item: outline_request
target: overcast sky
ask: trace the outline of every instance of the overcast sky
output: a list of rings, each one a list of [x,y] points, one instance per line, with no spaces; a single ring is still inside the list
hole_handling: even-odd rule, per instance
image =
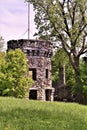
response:
[[[0,0],[0,34],[5,40],[6,41],[14,39],[21,39],[28,38],[28,34],[24,32],[26,32],[28,28],[27,20],[28,22],[27,18],[28,20],[28,14],[27,3],[25,3],[25,0]],[[34,32],[35,34],[35,30],[34,19],[33,21],[34,17],[34,14],[32,4],[30,7],[30,36],[31,40],[33,37]]]

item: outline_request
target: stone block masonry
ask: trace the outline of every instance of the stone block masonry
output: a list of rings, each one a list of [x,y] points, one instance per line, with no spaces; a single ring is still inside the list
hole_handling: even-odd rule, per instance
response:
[[[26,54],[27,58],[27,62],[29,66],[29,75],[33,77],[32,78],[35,82],[34,86],[31,88],[30,89],[29,99],[41,100],[46,101],[53,101],[54,97],[54,88],[52,88],[51,73],[51,61],[53,46],[51,42],[39,40],[30,40],[24,39],[20,39],[18,40],[11,40],[7,42],[7,47],[9,52],[10,49],[15,49],[19,48]]]

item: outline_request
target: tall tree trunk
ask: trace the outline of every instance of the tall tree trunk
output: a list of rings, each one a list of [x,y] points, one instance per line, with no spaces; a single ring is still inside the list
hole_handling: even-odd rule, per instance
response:
[[[80,83],[80,74],[79,61],[79,57],[74,57],[74,66],[75,78],[76,84]]]
[[[76,86],[75,87],[75,91],[76,101],[80,103],[84,102],[83,101],[82,90],[82,85],[80,77],[80,70],[79,61],[79,57],[74,57],[74,66],[75,78]]]
[[[79,61],[79,57],[77,56],[67,55],[69,56],[69,60],[74,70],[75,77],[75,81],[77,85],[80,81],[80,70]]]
[[[65,77],[65,65],[61,65],[60,63],[59,68],[59,84],[60,86],[58,87],[64,86],[66,84]]]

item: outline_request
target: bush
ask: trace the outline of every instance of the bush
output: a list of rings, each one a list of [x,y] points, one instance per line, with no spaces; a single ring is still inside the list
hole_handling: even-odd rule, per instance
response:
[[[4,69],[0,74],[0,95],[5,96],[12,96],[20,98],[23,98],[26,94],[27,93],[29,92],[29,86],[30,88],[33,82],[32,79],[27,76],[28,71],[29,69],[27,63],[26,55],[19,49],[14,50],[16,51],[13,50],[9,51],[6,56],[6,64],[2,67],[4,67]]]

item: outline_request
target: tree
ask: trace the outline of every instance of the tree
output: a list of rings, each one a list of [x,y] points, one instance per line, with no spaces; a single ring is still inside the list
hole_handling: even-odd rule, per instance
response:
[[[66,83],[65,68],[66,64],[68,59],[66,54],[62,48],[58,48],[56,52],[55,53],[55,54],[52,59],[52,65],[53,75],[55,76],[55,74],[56,71],[57,73],[56,74],[59,74],[57,75],[56,76],[58,77],[56,77],[54,77],[58,79],[57,83],[58,81],[58,86],[64,86]]]
[[[2,92],[4,88],[2,87],[1,86],[2,83],[4,78],[5,78],[4,69],[5,69],[6,61],[5,59],[6,55],[4,52],[0,52],[0,95],[2,95]]]
[[[2,36],[0,36],[0,52],[3,51],[4,43],[4,38],[3,40]]]
[[[55,77],[54,82],[54,83],[59,82],[57,83],[61,86],[65,85],[74,87],[72,86],[75,84],[74,75],[73,69],[70,63],[69,62],[68,58],[66,54],[63,49],[64,48],[59,48],[55,53],[55,54],[52,59],[52,74],[54,79]],[[57,81],[55,81],[56,78]]]
[[[75,84],[74,76],[73,71],[73,69],[69,62],[68,58],[66,54],[63,49],[64,48],[58,48],[58,49],[55,53],[55,54],[52,59],[52,75],[53,85],[55,88],[55,92],[54,96],[55,98],[53,99],[57,100],[61,100],[59,99],[63,100],[63,98],[66,98],[68,100],[73,100],[71,95],[74,93],[72,93],[73,87]]]
[[[27,92],[29,95],[29,86],[30,88],[33,82],[27,75],[28,71],[28,68],[26,56],[20,49],[16,49],[15,51],[11,50],[7,53],[6,58],[6,63],[4,67],[4,71],[3,69],[0,82],[0,88],[1,92],[0,90],[1,93],[0,94],[4,96],[12,96],[22,98],[26,95]]]
[[[4,71],[4,67],[6,63],[5,59],[6,55],[4,52],[0,52],[0,72],[3,72]]]
[[[59,41],[58,44],[60,44],[63,48],[64,50],[67,54],[69,58],[69,60],[74,70],[75,74],[75,78],[78,89],[81,93],[81,88],[80,86],[81,82],[80,77],[80,71],[79,60],[81,55],[87,52],[87,44],[86,40],[87,34],[87,0],[39,0],[41,1],[33,0],[27,0],[33,4],[35,12],[35,22],[37,26],[39,36],[47,36],[48,38],[48,40],[54,40]],[[78,93],[78,98],[80,94],[80,93]]]
[[[84,104],[87,104],[87,53],[86,56],[83,58],[82,59],[80,64],[81,68],[80,66],[81,74],[82,85],[82,89],[84,100]]]

